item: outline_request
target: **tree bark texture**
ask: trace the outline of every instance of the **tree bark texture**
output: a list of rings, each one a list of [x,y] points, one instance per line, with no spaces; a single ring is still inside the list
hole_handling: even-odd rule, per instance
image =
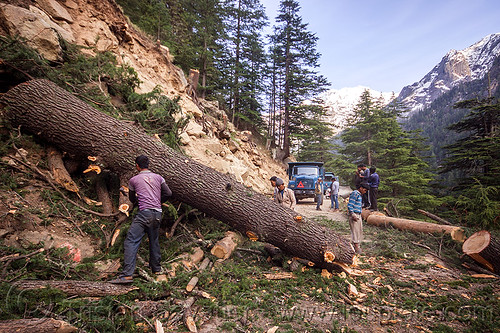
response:
[[[324,259],[324,251],[334,252],[336,261],[351,264],[355,253],[348,239],[312,221],[303,218],[301,222],[295,222],[296,212],[276,204],[265,196],[237,182],[229,175],[220,173],[177,152],[146,134],[140,127],[115,119],[96,110],[50,81],[44,80],[33,80],[18,85],[3,95],[1,101],[7,108],[5,114],[12,123],[43,138],[63,151],[82,156],[96,156],[106,167],[119,175],[129,177],[133,175],[135,157],[143,153],[150,158],[150,169],[163,176],[173,193],[173,198],[188,204],[209,215],[226,223],[252,239],[270,243],[282,249],[285,253],[313,261],[319,266],[330,266]]]
[[[52,319],[53,318],[35,318],[31,319],[22,319],[6,320],[0,321],[0,332],[33,333],[65,333],[76,332],[77,328],[64,321]]]
[[[117,285],[105,282],[86,281],[68,280],[61,281],[53,280],[22,280],[12,284],[17,288],[23,290],[40,289],[48,287],[61,290],[69,296],[90,296],[94,297],[107,296],[113,296],[126,294],[129,292],[139,288],[129,285]]]
[[[399,218],[389,217],[379,212],[371,212],[363,209],[362,216],[368,224],[384,227],[391,226],[401,230],[409,230],[421,232],[442,233],[450,234],[453,240],[461,242],[465,241],[465,235],[463,229],[459,227],[447,225],[442,225],[433,223]]]
[[[470,236],[464,243],[462,247],[463,252],[479,263],[483,265],[491,271],[497,274],[500,274],[500,240],[493,238],[489,232],[485,230],[481,230]]]

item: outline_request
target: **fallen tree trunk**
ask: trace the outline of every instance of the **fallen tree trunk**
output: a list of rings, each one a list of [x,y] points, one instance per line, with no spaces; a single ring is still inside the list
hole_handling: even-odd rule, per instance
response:
[[[384,227],[390,226],[402,230],[410,230],[419,232],[442,233],[450,234],[453,240],[461,242],[465,241],[465,234],[463,229],[459,227],[446,225],[442,225],[420,221],[399,218],[389,217],[379,212],[371,212],[363,209],[362,216],[368,224]]]
[[[325,261],[324,253],[328,251],[334,253],[335,261],[351,264],[355,253],[350,241],[344,237],[312,221],[303,219],[299,222],[294,221],[297,213],[290,209],[277,205],[268,198],[237,182],[229,175],[220,173],[177,152],[146,134],[142,129],[129,123],[120,121],[96,110],[50,81],[44,80],[33,80],[18,85],[3,95],[1,101],[7,108],[5,114],[12,123],[43,138],[56,146],[61,150],[84,158],[89,155],[98,157],[104,166],[121,176],[133,176],[135,157],[141,154],[149,155],[151,163],[151,170],[162,175],[172,191],[174,199],[184,202],[213,217],[228,224],[242,233],[264,242],[268,242],[280,248],[286,253],[313,261],[319,266],[327,266],[332,265]]]
[[[32,319],[24,319],[4,320],[0,321],[0,332],[34,333],[65,333],[76,332],[78,329],[66,322],[60,320],[56,320],[51,318],[34,318]]]
[[[500,240],[493,238],[489,232],[485,230],[481,230],[470,236],[464,243],[462,247],[463,252],[479,263],[483,265],[489,270],[500,275]]]
[[[122,295],[139,288],[129,285],[118,285],[105,282],[84,281],[70,280],[59,281],[53,280],[22,280],[12,284],[17,288],[23,290],[27,290],[47,288],[48,287],[61,290],[69,296],[93,296],[93,297]]]

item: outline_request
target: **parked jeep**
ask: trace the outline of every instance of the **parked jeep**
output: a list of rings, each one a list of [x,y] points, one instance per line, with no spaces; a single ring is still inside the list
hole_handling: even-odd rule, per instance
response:
[[[323,162],[289,162],[287,171],[289,178],[288,187],[293,190],[297,201],[306,198],[313,198],[316,202],[315,191],[315,184],[319,177],[324,178],[325,174],[323,164]]]

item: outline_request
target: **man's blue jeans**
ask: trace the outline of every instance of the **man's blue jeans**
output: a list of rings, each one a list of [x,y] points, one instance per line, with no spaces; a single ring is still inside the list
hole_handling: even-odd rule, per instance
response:
[[[144,234],[148,234],[149,244],[149,265],[153,272],[157,272],[161,271],[161,267],[160,262],[161,258],[159,242],[159,229],[162,212],[150,209],[146,209],[141,211],[136,215],[131,224],[124,242],[124,264],[122,276],[132,276],[135,270],[136,264],[136,256]]]
[[[323,194],[316,194],[316,196],[317,204],[316,209],[319,209],[323,202]]]
[[[329,208],[339,209],[338,194],[331,194],[331,207]]]

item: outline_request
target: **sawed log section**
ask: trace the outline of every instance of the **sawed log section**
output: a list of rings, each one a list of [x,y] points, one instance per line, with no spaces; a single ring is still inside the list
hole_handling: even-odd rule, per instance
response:
[[[76,332],[78,329],[70,324],[63,321],[50,318],[34,318],[30,319],[24,319],[4,320],[0,321],[0,332],[32,333],[67,333]]]
[[[21,280],[12,284],[17,288],[23,290],[28,290],[48,288],[52,288],[60,290],[67,294],[69,296],[89,296],[93,297],[110,296],[122,295],[139,288],[131,285],[118,285],[105,282],[69,280],[60,281],[56,280]]]
[[[402,230],[410,230],[419,232],[440,233],[445,233],[450,235],[452,239],[461,242],[465,241],[465,234],[463,229],[459,227],[447,225],[442,225],[433,223],[399,218],[389,217],[379,212],[371,212],[367,210],[362,210],[362,218],[365,219],[368,224],[383,227],[392,226],[395,228]]]
[[[4,113],[12,124],[37,135],[54,145],[64,152],[84,158],[89,155],[96,156],[103,166],[121,176],[133,176],[135,157],[143,153],[150,158],[152,171],[161,174],[166,180],[173,193],[174,198],[192,206],[213,217],[228,224],[253,240],[271,243],[291,255],[310,260],[319,266],[327,268],[331,266],[330,260],[352,264],[355,253],[349,240],[311,220],[295,218],[298,214],[292,210],[277,205],[266,197],[236,181],[229,175],[218,172],[179,153],[145,133],[143,129],[127,122],[120,121],[93,108],[50,81],[39,79],[20,84],[3,95],[0,101],[7,107]]]
[[[497,274],[500,274],[500,240],[493,238],[489,232],[485,230],[481,230],[470,236],[464,243],[462,247],[463,252],[479,263],[483,265],[489,270]]]

